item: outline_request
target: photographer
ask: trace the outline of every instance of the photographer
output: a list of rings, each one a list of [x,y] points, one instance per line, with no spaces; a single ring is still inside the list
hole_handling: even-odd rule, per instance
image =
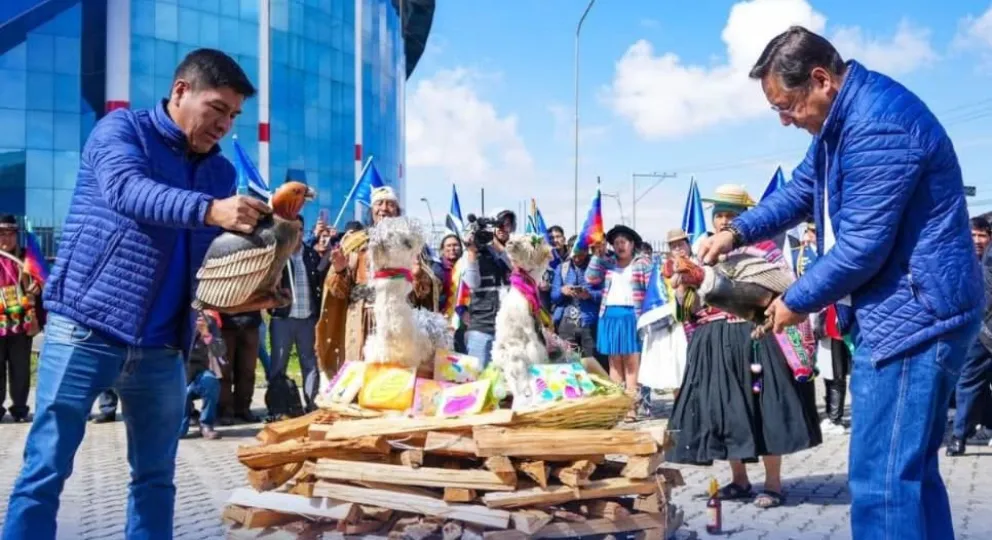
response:
[[[503,247],[516,227],[516,216],[512,211],[502,210],[497,212],[494,219],[480,218],[476,220],[469,218],[470,224],[466,240],[466,265],[464,280],[472,292],[469,308],[469,323],[465,338],[467,353],[478,358],[485,364],[489,363],[495,332],[495,320],[502,296],[509,285],[509,278],[512,267]]]

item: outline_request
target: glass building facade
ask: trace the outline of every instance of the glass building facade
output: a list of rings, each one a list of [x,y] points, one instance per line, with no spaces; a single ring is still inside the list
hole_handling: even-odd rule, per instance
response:
[[[311,224],[321,209],[335,217],[355,179],[356,155],[372,156],[383,179],[403,194],[403,119],[404,83],[409,71],[403,39],[400,3],[396,0],[362,0],[360,26],[362,34],[362,141],[356,141],[355,52],[356,5],[354,0],[269,0],[270,51],[269,178],[273,188],[287,179],[303,180],[319,190],[318,205],[308,205],[305,216]],[[80,151],[92,127],[116,96],[106,88],[108,56],[108,0],[1,0],[0,5],[0,211],[28,217],[36,227],[59,227],[67,212],[79,163]],[[130,15],[126,25],[130,54],[124,106],[149,108],[168,95],[174,70],[185,54],[199,47],[217,48],[233,56],[258,87],[260,58],[259,43],[260,0],[116,0],[130,5]],[[259,100],[248,100],[232,131],[257,164],[260,155]],[[232,137],[222,141],[225,156],[233,156]]]

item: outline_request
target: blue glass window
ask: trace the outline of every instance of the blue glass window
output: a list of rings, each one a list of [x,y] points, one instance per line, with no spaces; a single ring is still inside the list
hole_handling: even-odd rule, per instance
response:
[[[53,159],[52,152],[48,150],[32,150],[28,149],[26,153],[27,162],[26,167],[26,186],[30,188],[53,188]]]
[[[26,125],[31,127],[25,131],[25,138],[26,148],[30,149],[49,150],[53,149],[54,139],[54,115],[52,112],[28,110],[25,113]]]
[[[25,144],[25,111],[22,109],[10,109],[0,108],[0,124],[3,128],[0,131],[0,147],[17,149],[24,148]]]
[[[201,14],[194,10],[180,7],[178,11],[178,16],[179,20],[178,27],[178,40],[180,43],[193,45],[197,44],[200,37],[200,30],[199,30]]]
[[[53,184],[56,189],[73,189],[75,185],[79,164],[79,160],[80,156],[79,152],[59,151],[53,152]]]
[[[0,70],[0,106],[6,107],[23,109],[26,105],[27,101],[27,76],[26,72],[17,70]],[[1,130],[4,124],[0,124]]]
[[[59,224],[63,223],[68,213],[73,193],[73,190],[57,189],[53,192],[53,216],[54,223]]]
[[[59,74],[76,75],[80,75],[80,39],[71,37],[54,37],[54,47],[57,52],[54,58],[54,72]]]
[[[162,40],[155,40],[155,75],[158,77],[167,77],[171,80],[178,64],[176,50],[176,43]]]
[[[4,53],[0,55],[0,70],[8,69],[17,70],[22,70],[26,69],[27,63],[27,47],[26,42],[22,42]]]
[[[162,40],[168,40],[174,42],[178,40],[178,7],[174,4],[165,3],[160,1],[155,4],[155,37]]]
[[[240,16],[242,20],[254,21],[258,21],[258,15],[259,2],[256,0],[240,0]],[[228,0],[233,4],[235,0]]]
[[[51,189],[37,189],[29,188],[25,190],[25,213],[29,216],[42,216],[46,218],[53,215],[53,194]]]
[[[155,2],[148,0],[132,0],[131,11],[131,29],[133,34],[140,36],[151,37],[155,37],[156,15]]]
[[[199,37],[200,41],[199,46],[204,47],[217,48],[221,48],[222,41],[220,19],[216,16],[204,13],[200,16]]]
[[[54,68],[54,61],[55,53],[53,36],[34,33],[29,33],[27,39],[27,69],[34,71],[52,71]]]
[[[27,72],[26,80],[27,86],[31,90],[27,94],[27,108],[37,110],[54,110],[55,80],[54,75],[48,73],[34,72]],[[0,75],[0,90],[4,85]],[[9,102],[5,100],[0,100],[0,103]]]
[[[80,151],[80,114],[73,114],[59,113],[54,116],[54,130],[53,149],[58,150]]]
[[[131,70],[132,76],[135,74],[144,74],[153,75],[155,72],[155,49],[156,39],[134,35],[131,41]]]
[[[54,88],[54,111],[80,113],[80,77],[69,75],[55,75]]]

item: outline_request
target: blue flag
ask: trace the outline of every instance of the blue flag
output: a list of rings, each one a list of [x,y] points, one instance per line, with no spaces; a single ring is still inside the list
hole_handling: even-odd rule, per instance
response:
[[[354,190],[354,200],[367,206],[371,206],[371,195],[373,190],[385,185],[377,169],[371,156],[359,179]]]
[[[460,204],[456,188],[456,187],[453,183],[450,208],[446,218],[446,227],[453,233],[460,236],[462,231],[464,230],[464,224],[460,208]]]
[[[666,325],[671,323],[671,318],[675,316],[669,304],[668,291],[660,269],[661,261],[656,261],[652,266],[651,274],[647,284],[642,304],[642,313],[637,324],[639,329],[651,325],[658,321],[667,321]]]
[[[776,190],[784,186],[786,182],[781,166],[779,166],[776,170],[761,198],[763,200],[773,193]]]
[[[690,184],[690,188],[684,210],[682,222],[682,229],[689,238],[690,245],[694,244],[696,240],[706,234],[705,216],[701,196],[699,192],[698,185],[693,177]]]
[[[236,169],[237,179],[237,194],[242,195],[249,195],[267,202],[272,197],[267,184],[263,179],[259,171],[237,139],[235,137],[234,142],[234,164]]]

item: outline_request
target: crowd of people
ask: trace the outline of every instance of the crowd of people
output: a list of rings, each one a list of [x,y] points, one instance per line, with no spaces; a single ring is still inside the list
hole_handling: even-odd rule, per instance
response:
[[[846,380],[851,377],[850,477],[855,538],[952,538],[951,511],[936,462],[954,389],[958,408],[948,455],[960,455],[979,423],[987,423],[992,331],[981,323],[990,286],[989,222],[968,219],[960,170],[950,139],[919,99],[894,81],[840,56],[828,40],[796,26],[771,41],[751,71],[784,125],[805,129],[814,136],[808,154],[787,185],[757,204],[741,186],[721,185],[709,199],[713,230],[692,242],[683,229],[667,233],[667,253],[657,256],[637,231],[620,224],[606,232],[605,241],[580,250],[558,225],[547,230],[555,258],[537,287],[551,330],[586,356],[594,356],[637,403],[627,419],[651,417],[652,390],[672,390],[674,402],[669,425],[677,440],[667,457],[677,463],[729,462],[731,481],[719,490],[723,499],[752,499],[760,509],[783,505],[782,456],[817,446],[825,434],[844,434]],[[4,310],[0,325],[0,374],[9,374],[14,421],[32,420],[21,470],[8,505],[3,539],[54,538],[59,498],[95,400],[102,401],[96,422],[114,421],[121,400],[132,469],[126,533],[129,538],[169,538],[176,492],[173,480],[178,441],[195,423],[204,439],[218,438],[217,425],[259,421],[252,409],[257,362],[264,366],[268,415],[296,414],[315,408],[321,380],[347,360],[362,360],[364,342],[374,324],[368,227],[402,214],[401,202],[390,186],[372,190],[369,223],[350,222],[340,232],[320,219],[298,243],[281,278],[292,303],[200,315],[189,308],[196,274],[208,246],[221,230],[248,232],[271,210],[255,198],[235,195],[235,171],[216,146],[255,89],[237,63],[223,52],[203,49],[190,53],[177,68],[169,96],[151,110],[111,112],[97,124],[84,149],[74,197],[50,280],[43,285],[25,276],[18,265],[17,219],[0,215],[0,289]],[[503,248],[519,225],[513,211],[494,211],[491,239],[479,230],[453,231],[410,263],[411,305],[445,314],[451,322],[455,349],[489,363],[496,332],[496,315],[515,268]],[[709,265],[740,252],[795,272],[795,282],[766,309],[771,332],[755,332],[754,324],[702,302],[680,260]],[[39,356],[34,418],[27,405],[31,340],[44,326],[45,344]],[[746,466],[761,459],[766,481],[756,494]],[[813,391],[816,378],[824,380],[826,416],[820,421]],[[803,242],[794,247],[782,242],[785,231],[805,221]],[[286,375],[293,349],[300,361],[302,392]],[[663,300],[647,306],[648,291],[659,289]],[[471,292],[462,303],[460,284]],[[986,267],[985,290],[978,260]]]

